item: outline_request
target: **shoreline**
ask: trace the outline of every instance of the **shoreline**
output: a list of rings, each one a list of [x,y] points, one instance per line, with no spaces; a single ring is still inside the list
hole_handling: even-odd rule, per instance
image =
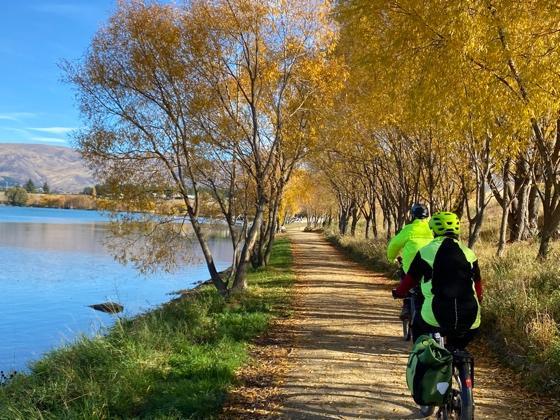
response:
[[[18,208],[0,205],[1,256],[8,265],[4,272],[5,295],[9,297],[5,311],[5,320],[0,326],[4,341],[0,355],[0,371],[28,371],[27,365],[52,349],[73,341],[77,336],[103,334],[115,323],[115,317],[90,309],[89,305],[112,301],[126,306],[123,316],[130,318],[166,303],[177,297],[168,293],[184,289],[194,289],[210,277],[196,243],[184,242],[192,258],[184,259],[170,274],[161,269],[154,273],[141,273],[131,264],[121,264],[104,244],[109,237],[111,227],[99,213],[53,209]],[[211,246],[215,253],[217,270],[225,269],[231,265],[230,241],[221,230],[208,228]]]
[[[268,330],[273,320],[282,316],[289,291],[294,280],[290,243],[287,238],[277,238],[270,266],[265,269],[252,271],[248,275],[249,288],[246,293],[223,299],[212,286],[201,284],[187,294],[132,319],[120,321],[111,328],[106,336],[78,339],[71,345],[52,351],[30,366],[31,374],[18,375],[5,386],[0,387],[0,417],[16,412],[21,418],[54,417],[94,417],[98,418],[133,417],[140,412],[147,417],[166,415],[170,418],[201,417],[217,416],[221,412],[224,399],[236,380],[235,372],[249,360],[249,343]]]

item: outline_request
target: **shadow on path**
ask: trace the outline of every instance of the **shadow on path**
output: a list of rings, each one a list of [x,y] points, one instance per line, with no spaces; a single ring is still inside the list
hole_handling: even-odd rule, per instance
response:
[[[406,388],[405,374],[408,346],[401,338],[401,325],[398,319],[399,304],[390,300],[390,290],[394,282],[366,270],[357,264],[348,260],[318,234],[291,232],[290,236],[293,242],[294,266],[298,280],[296,287],[298,297],[294,317],[294,348],[289,359],[292,368],[280,388],[285,397],[281,417],[286,418],[314,419],[339,418],[420,418],[419,413]]]

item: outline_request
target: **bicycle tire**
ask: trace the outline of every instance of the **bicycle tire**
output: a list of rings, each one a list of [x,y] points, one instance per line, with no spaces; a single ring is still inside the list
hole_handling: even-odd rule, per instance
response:
[[[411,336],[410,322],[408,319],[404,319],[403,321],[402,319],[403,333],[403,337],[405,341],[409,341]]]
[[[413,334],[412,333],[412,325],[410,321],[408,323],[408,334],[406,342],[407,341],[412,341]]]
[[[420,411],[423,416],[426,417],[432,416],[435,410],[435,406],[420,406]]]
[[[461,405],[460,418],[462,420],[474,420],[474,402],[472,390],[472,378],[470,377],[471,371],[470,363],[466,362],[461,366],[459,368],[459,380]],[[467,383],[468,380],[470,383],[470,387]]]

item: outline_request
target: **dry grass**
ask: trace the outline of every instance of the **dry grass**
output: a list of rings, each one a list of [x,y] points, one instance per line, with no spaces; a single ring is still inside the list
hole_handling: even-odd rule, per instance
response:
[[[557,393],[560,389],[560,285],[560,242],[552,243],[550,257],[545,261],[537,260],[538,238],[520,243],[508,244],[503,257],[496,257],[500,214],[499,209],[494,204],[488,211],[485,226],[481,233],[480,241],[473,247],[480,261],[485,289],[485,295],[482,307],[483,311],[483,329],[486,340],[500,358],[528,378],[534,389]],[[386,239],[367,240],[363,239],[363,230],[359,229],[356,237],[342,237],[327,231],[327,238],[338,246],[354,259],[365,263],[375,269],[390,274],[396,270],[396,266],[388,263],[385,256]],[[385,234],[381,233],[380,238],[384,238]]]
[[[96,209],[97,207],[96,199],[88,195],[70,194],[30,194],[27,203],[28,206],[37,207],[59,208],[70,209]]]
[[[76,194],[44,194],[28,193],[28,199],[26,205],[33,207],[61,208],[70,209],[97,209],[97,203],[96,199],[88,195]],[[4,204],[7,202],[6,197],[4,192],[0,192],[0,204]]]

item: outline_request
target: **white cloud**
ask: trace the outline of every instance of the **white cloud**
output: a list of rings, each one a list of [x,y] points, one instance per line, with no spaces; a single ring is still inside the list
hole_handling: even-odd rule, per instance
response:
[[[3,131],[16,133],[20,135],[27,136],[31,135],[30,134],[27,130],[22,129],[13,127],[0,127],[0,131]]]
[[[28,112],[11,112],[7,113],[0,113],[0,120],[19,121],[22,119],[28,118],[32,118],[36,116],[36,114]]]
[[[67,134],[76,129],[72,127],[45,127],[43,128],[28,128],[28,130],[36,131],[45,133],[52,134],[60,135]]]
[[[31,137],[30,139],[31,141],[42,142],[62,143],[67,143],[67,140],[57,138],[45,137]]]

